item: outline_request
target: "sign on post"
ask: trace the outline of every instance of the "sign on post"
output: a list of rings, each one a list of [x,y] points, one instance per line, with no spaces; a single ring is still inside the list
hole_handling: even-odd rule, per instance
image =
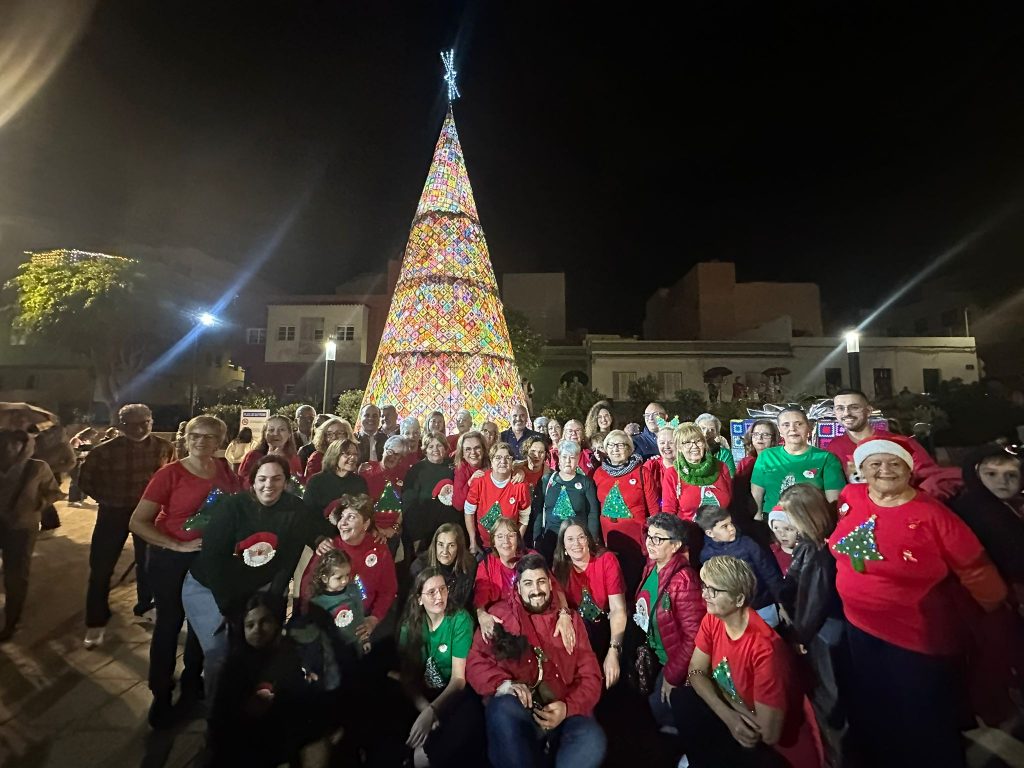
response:
[[[263,428],[270,416],[270,409],[246,409],[242,408],[240,418],[240,429],[247,427],[252,431],[253,439],[258,440],[262,434]]]

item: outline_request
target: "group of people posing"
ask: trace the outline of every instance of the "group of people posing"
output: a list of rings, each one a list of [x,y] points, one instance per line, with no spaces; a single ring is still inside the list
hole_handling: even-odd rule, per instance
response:
[[[745,438],[746,455],[736,462],[712,414],[678,424],[655,402],[646,407],[642,431],[619,429],[612,406],[603,400],[581,421],[556,422],[513,408],[506,431],[460,412],[451,435],[440,412],[400,419],[394,407],[364,406],[357,426],[305,406],[295,416],[268,419],[258,443],[234,464],[216,456],[226,444],[226,425],[214,416],[197,416],[184,429],[187,454],[172,462],[170,444],[150,434],[152,422],[145,405],[121,409],[122,436],[90,451],[78,484],[99,502],[87,602],[87,647],[103,644],[110,576],[129,531],[135,537],[140,611],[156,606],[149,675],[152,727],[170,726],[199,699],[207,699],[209,759],[371,765],[599,766],[616,753],[691,766],[965,766],[962,730],[1007,717],[1020,663],[1020,599],[1024,594],[1024,520],[1020,513],[1020,461],[998,445],[982,449],[964,465],[962,486],[947,504],[919,488],[937,466],[920,444],[870,426],[871,405],[862,392],[846,390],[835,396],[835,414],[847,433],[823,450],[811,444],[812,425],[799,407],[754,422]],[[177,648],[185,625],[184,668],[175,680]],[[637,743],[609,744],[610,733]]]

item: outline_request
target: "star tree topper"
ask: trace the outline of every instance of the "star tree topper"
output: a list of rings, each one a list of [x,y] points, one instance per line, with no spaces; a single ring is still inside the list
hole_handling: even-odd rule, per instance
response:
[[[446,52],[442,51],[440,55],[445,68],[445,74],[443,78],[447,85],[448,93],[448,99],[450,103],[459,98],[460,94],[457,87],[456,80],[457,73],[454,67],[454,51],[451,49]]]

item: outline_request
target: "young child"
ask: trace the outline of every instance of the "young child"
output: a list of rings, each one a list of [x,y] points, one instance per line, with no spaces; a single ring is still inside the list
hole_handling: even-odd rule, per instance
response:
[[[793,560],[793,554],[797,544],[798,531],[785,510],[781,505],[776,505],[768,515],[769,524],[775,539],[770,548],[784,577],[786,575]]]
[[[209,720],[208,749],[211,765],[232,764],[255,766],[273,766],[292,760],[299,751],[322,737],[328,726],[318,712],[322,707],[309,685],[294,645],[281,635],[286,601],[281,597],[265,592],[257,592],[247,603],[243,619],[242,636],[230,653],[220,675]]]
[[[780,602],[783,583],[781,570],[775,559],[752,539],[739,532],[733,523],[730,511],[715,505],[705,504],[698,508],[694,521],[705,534],[704,545],[699,556],[702,564],[716,555],[727,555],[744,561],[751,567],[756,578],[756,590],[752,606],[770,626],[775,627],[779,622],[779,614],[775,604]]]
[[[323,555],[318,563],[313,581],[311,603],[327,612],[343,642],[353,648],[360,655],[370,651],[370,642],[360,643],[354,631],[365,618],[359,581],[351,578],[351,562],[344,550],[334,549]]]

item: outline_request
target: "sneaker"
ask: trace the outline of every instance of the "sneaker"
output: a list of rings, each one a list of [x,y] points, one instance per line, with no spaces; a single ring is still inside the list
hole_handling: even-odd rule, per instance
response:
[[[680,759],[677,765],[677,768],[689,768],[690,763],[689,762],[688,757],[684,754]]]
[[[84,645],[86,649],[90,650],[103,644],[105,632],[105,627],[88,627],[84,640]]]

